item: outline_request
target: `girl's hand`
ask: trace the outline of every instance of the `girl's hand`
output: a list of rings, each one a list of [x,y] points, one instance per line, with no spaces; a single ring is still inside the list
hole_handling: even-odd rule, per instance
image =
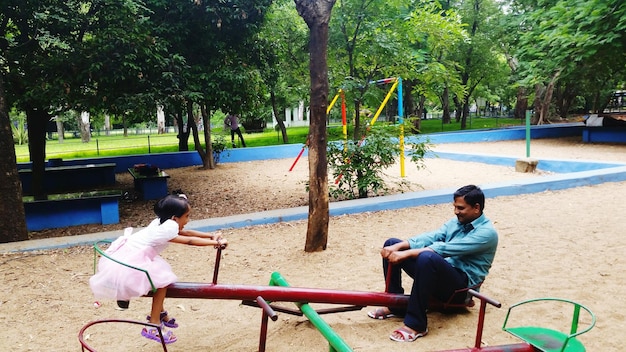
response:
[[[210,238],[214,240],[218,240],[222,238],[222,233],[219,231],[217,231],[210,235]]]
[[[220,237],[219,239],[216,239],[217,243],[215,246],[215,248],[219,248],[224,249],[228,246],[228,242],[227,240]]]

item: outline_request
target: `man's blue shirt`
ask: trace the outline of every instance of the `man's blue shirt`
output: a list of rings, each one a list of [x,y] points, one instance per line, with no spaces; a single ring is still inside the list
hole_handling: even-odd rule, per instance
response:
[[[465,272],[468,276],[470,287],[483,281],[487,275],[494,259],[498,242],[497,233],[490,220],[483,214],[468,225],[461,225],[456,218],[450,220],[437,230],[420,234],[408,239],[411,249],[428,247],[445,258],[451,265]]]

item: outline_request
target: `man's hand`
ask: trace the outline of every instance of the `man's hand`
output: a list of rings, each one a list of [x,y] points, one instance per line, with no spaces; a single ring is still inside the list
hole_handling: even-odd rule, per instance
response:
[[[398,250],[392,246],[388,247],[384,247],[381,251],[381,256],[386,259],[392,264],[396,264],[401,262],[409,258],[417,257],[421,253],[425,251],[433,251],[428,247],[416,249]]]
[[[410,251],[406,250],[403,250],[397,246],[393,246],[383,247],[381,250],[381,256],[389,261],[390,263],[395,264],[400,262],[404,260],[410,256],[405,255]]]
[[[382,248],[380,253],[383,258],[388,259],[390,255],[396,251],[397,250],[394,250],[392,246],[387,246],[389,247],[384,247]]]
[[[396,252],[391,252],[387,258],[390,264],[394,264],[394,265],[401,262],[410,257],[410,256],[406,255],[411,251],[394,251]]]

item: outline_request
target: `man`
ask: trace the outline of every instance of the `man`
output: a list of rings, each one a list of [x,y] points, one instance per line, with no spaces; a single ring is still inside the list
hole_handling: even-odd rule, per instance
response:
[[[241,130],[239,126],[238,119],[237,115],[233,114],[229,114],[225,117],[224,122],[225,126],[228,126],[230,129],[231,138],[231,142],[234,149],[236,146],[234,137],[236,133],[237,134],[241,142],[243,147],[245,148],[246,146]]]
[[[390,335],[390,339],[401,342],[412,342],[428,333],[426,313],[431,296],[445,303],[454,294],[455,290],[466,288],[482,282],[487,275],[495,255],[498,239],[497,233],[489,219],[483,214],[485,197],[481,189],[473,185],[467,185],[457,190],[453,195],[455,219],[450,220],[437,230],[412,237],[407,240],[391,238],[386,241],[380,253],[383,259],[383,269],[390,293],[404,294],[401,279],[403,269],[414,281],[406,310],[397,310],[384,307],[367,313],[373,319],[385,319],[397,316],[404,316],[404,325],[396,330]],[[387,278],[389,264],[392,265],[389,278]],[[460,297],[461,302],[466,298]]]

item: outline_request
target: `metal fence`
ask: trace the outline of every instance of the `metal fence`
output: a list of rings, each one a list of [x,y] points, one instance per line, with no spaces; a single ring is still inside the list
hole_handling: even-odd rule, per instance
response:
[[[158,134],[156,128],[144,128],[140,129],[129,129],[126,137],[123,130],[97,131],[92,131],[90,142],[83,142],[80,137],[79,133],[71,131],[65,133],[63,142],[64,148],[57,151],[49,146],[54,143],[58,143],[58,134],[55,132],[48,135],[46,154],[47,158],[52,158],[73,153],[79,154],[82,156],[97,156],[115,154],[106,151],[123,150],[133,149],[136,153],[152,153],[156,148],[178,146],[178,140],[172,137],[177,135],[173,128],[168,130],[163,134]],[[16,151],[17,160],[30,157],[27,149],[21,152]]]

